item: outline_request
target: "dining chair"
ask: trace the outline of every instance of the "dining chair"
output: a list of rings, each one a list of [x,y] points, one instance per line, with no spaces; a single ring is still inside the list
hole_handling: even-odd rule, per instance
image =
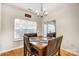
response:
[[[29,38],[26,36],[24,36],[24,56],[28,55],[29,56],[33,54],[31,53],[32,51],[31,52],[32,46],[30,44]]]
[[[44,49],[43,50],[43,55],[41,56],[53,56],[57,54],[57,52],[59,57],[60,55],[60,49],[63,36],[61,36],[56,38],[52,39],[54,38],[48,39],[48,44],[46,48]],[[36,55],[38,56],[38,52]],[[42,43],[43,43],[43,42],[42,41]],[[38,50],[37,49],[37,51],[38,51]]]
[[[30,43],[29,37],[28,36],[24,36],[24,56],[31,56],[35,54],[36,52],[34,51],[36,51]]]
[[[37,37],[37,33],[28,33],[24,34],[25,36],[32,37]]]
[[[47,33],[47,37],[56,37],[56,32],[52,32],[54,33]]]
[[[32,39],[28,39],[32,42],[36,42],[38,41],[34,39],[34,37],[37,37],[37,33],[27,33],[23,35],[26,36],[30,38],[31,36]],[[32,37],[33,37],[33,38],[32,38]]]
[[[57,55],[56,54],[58,51],[58,56],[60,56],[60,49],[63,36],[61,36],[56,38],[55,39],[49,40],[48,41],[47,51],[46,55],[49,56]]]
[[[28,52],[30,52],[30,49],[29,40],[27,36],[22,37],[24,38],[24,55],[25,57],[28,53],[29,56]]]

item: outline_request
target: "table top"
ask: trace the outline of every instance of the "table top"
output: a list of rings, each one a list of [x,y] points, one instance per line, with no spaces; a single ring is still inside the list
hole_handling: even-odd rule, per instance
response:
[[[45,48],[48,44],[39,42],[30,42],[30,43],[39,49],[41,49]]]
[[[41,49],[45,48],[48,44],[48,40],[51,40],[53,38],[41,37],[42,38],[38,37],[31,37],[30,40],[37,40],[37,42],[31,41],[29,42],[36,47],[36,48]],[[40,40],[39,41],[39,39],[40,39]]]
[[[29,37],[29,40],[32,41],[34,40],[34,42],[37,41],[47,41],[55,38],[53,37]]]

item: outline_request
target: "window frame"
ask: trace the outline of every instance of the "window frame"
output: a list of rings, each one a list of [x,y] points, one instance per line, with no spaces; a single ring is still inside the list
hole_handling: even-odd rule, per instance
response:
[[[15,18],[14,21],[14,41],[22,40],[24,40],[20,38],[22,37],[17,37],[16,39],[16,25],[15,21],[16,19],[23,20],[31,22],[35,22],[36,24],[35,34],[37,31],[37,22],[35,21],[28,20],[19,18]]]

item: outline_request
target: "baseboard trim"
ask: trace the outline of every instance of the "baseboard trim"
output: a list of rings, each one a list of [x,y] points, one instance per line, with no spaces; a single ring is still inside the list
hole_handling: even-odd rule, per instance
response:
[[[23,46],[19,46],[21,47],[17,47],[10,49],[2,51],[0,51],[0,56],[3,52],[4,53],[14,50],[21,48],[23,48]]]

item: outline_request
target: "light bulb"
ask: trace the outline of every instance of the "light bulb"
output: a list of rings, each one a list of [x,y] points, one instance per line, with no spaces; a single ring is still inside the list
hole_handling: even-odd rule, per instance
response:
[[[39,15],[39,13],[36,14]]]
[[[45,11],[45,8],[43,8],[43,11]]]
[[[47,16],[48,14],[48,12],[46,12],[43,14]]]
[[[38,10],[36,10],[35,13],[38,13]]]

